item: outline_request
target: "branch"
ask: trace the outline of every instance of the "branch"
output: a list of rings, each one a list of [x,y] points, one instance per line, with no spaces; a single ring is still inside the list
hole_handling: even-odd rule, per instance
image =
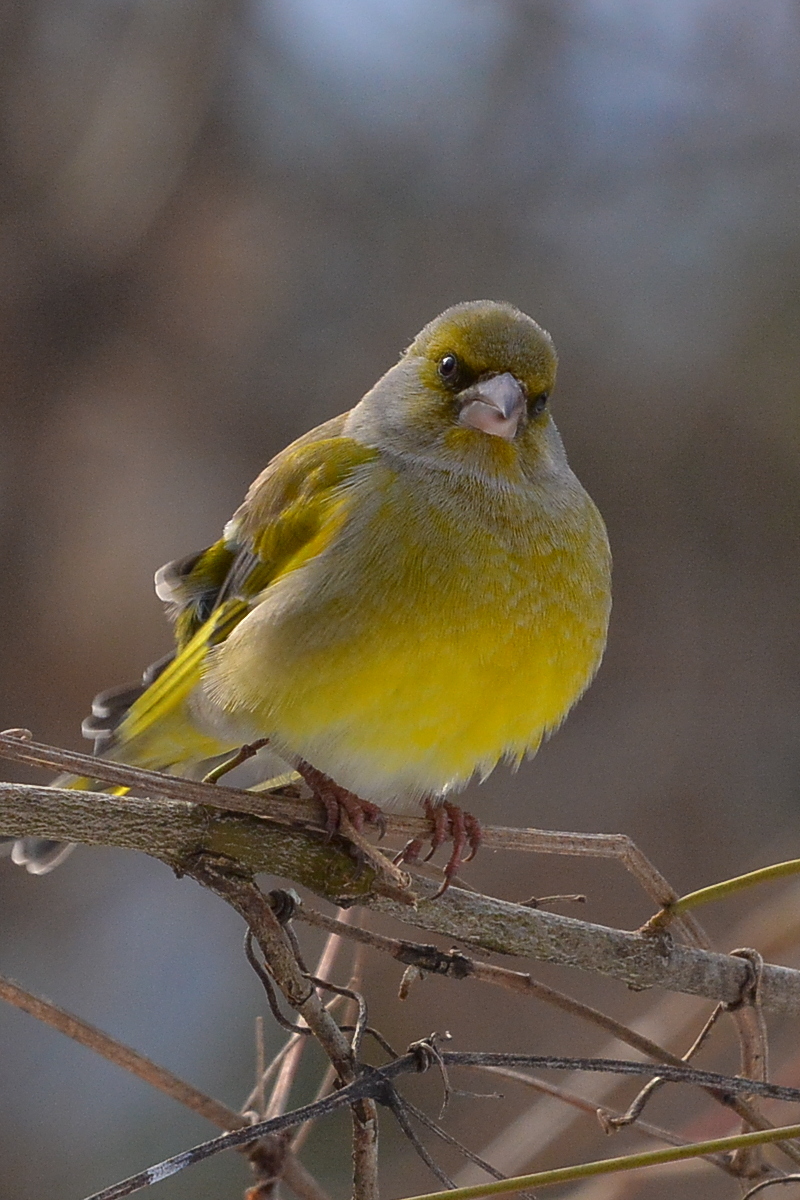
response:
[[[322,1002],[308,974],[298,960],[292,945],[266,898],[250,877],[242,872],[239,863],[206,854],[199,854],[185,869],[194,879],[231,905],[244,919],[262,951],[270,974],[293,1009],[302,1017],[333,1065],[343,1086],[354,1082],[357,1076],[357,1064],[352,1047]],[[353,1140],[353,1200],[377,1200],[378,1188],[377,1137],[378,1133],[377,1110],[373,1099],[365,1097],[354,1101],[352,1105]]]
[[[533,979],[530,975],[514,971],[472,958],[456,950],[445,952],[435,946],[391,938],[371,930],[347,923],[314,910],[301,902],[296,905],[293,918],[390,955],[398,961],[416,969],[421,974],[438,974],[457,979],[473,979],[537,998],[598,1027],[654,1060],[681,1064],[683,1060],[636,1031],[596,1009]],[[408,985],[401,985],[401,1000],[407,997]]]
[[[332,1113],[341,1107],[367,1098],[391,1106],[392,1081],[403,1075],[418,1072],[429,1065],[424,1056],[412,1051],[379,1069],[362,1067],[360,1074],[350,1083],[323,1099],[252,1126],[248,1129],[232,1131],[177,1155],[93,1195],[87,1200],[118,1200],[223,1151]],[[620,1060],[494,1053],[445,1051],[436,1053],[445,1067],[468,1066],[534,1067],[561,1070],[603,1071],[623,1075],[645,1075],[653,1072],[650,1064]],[[672,1082],[690,1083],[732,1093],[748,1093],[800,1103],[800,1090],[691,1068],[665,1065],[658,1072]],[[800,1134],[800,1126],[794,1125],[673,1149],[676,1158],[716,1152],[739,1145],[752,1145],[782,1141]],[[457,1195],[484,1194],[480,1189],[507,1191],[519,1190],[540,1179],[528,1176],[524,1181],[510,1180],[512,1186],[492,1185],[460,1190]],[[669,1161],[667,1156],[653,1161]],[[619,1160],[604,1160],[611,1164]]]
[[[152,795],[191,802],[228,811],[247,813],[282,822],[292,827],[303,825],[320,830],[318,802],[282,796],[279,792],[262,793],[208,785],[33,742],[29,730],[17,729],[0,733],[0,757],[33,765],[44,766],[138,789]],[[671,909],[680,900],[678,894],[629,837],[622,834],[594,834],[501,827],[483,827],[481,844],[492,848],[581,857],[601,857],[618,861],[630,872],[660,909]],[[384,817],[387,830],[409,838],[425,840],[430,832],[428,822],[420,818],[393,815]],[[682,932],[690,944],[708,948],[705,936],[692,915],[678,913],[672,918],[673,926]]]
[[[695,1053],[711,1027],[711,1021],[688,1055],[680,1057],[606,1014],[523,974],[469,957],[457,951],[446,953],[433,946],[392,939],[369,930],[349,925],[300,904],[293,915],[300,920],[383,951],[423,972],[441,974],[458,979],[470,978],[531,996],[591,1023],[654,1060],[681,1066]],[[767,1128],[767,1123],[746,1099],[713,1093],[714,1097],[736,1111],[754,1128]],[[744,1075],[766,1078],[757,1065],[755,1070],[742,1070]],[[714,1021],[726,1008],[721,1004],[716,1007]]]
[[[538,1093],[555,1098],[599,1121],[605,1132],[612,1133],[616,1132],[616,1124],[606,1126],[606,1121],[622,1118],[624,1114],[613,1109],[605,1108],[599,1109],[596,1101],[590,1100],[544,1080],[513,1069],[494,1066],[489,1066],[475,1069],[514,1081]],[[667,1129],[637,1118],[630,1122],[629,1127],[636,1132],[678,1146],[692,1144],[690,1139]],[[707,1161],[729,1174],[734,1175],[728,1159],[723,1155],[705,1155]]]
[[[139,850],[162,860],[179,874],[188,873],[199,852],[236,860],[247,873],[269,872],[295,881],[342,907],[359,902],[404,922],[493,952],[551,962],[611,976],[636,989],[659,987],[737,1005],[750,982],[750,966],[740,958],[675,944],[668,935],[650,936],[622,931],[451,887],[445,895],[431,903],[436,884],[416,874],[412,883],[419,899],[415,907],[372,890],[380,885],[373,870],[355,862],[344,839],[240,812],[223,811],[184,801],[115,796],[22,784],[0,784],[0,836],[35,836]],[[764,1011],[800,1014],[800,971],[765,964],[760,983],[760,1000]],[[202,794],[226,791],[206,785]],[[232,793],[240,799],[251,800],[247,793]]]
[[[90,1049],[209,1121],[224,1131],[246,1127],[251,1123],[246,1117],[202,1092],[145,1056],[74,1015],[44,999],[26,991],[10,980],[0,977],[0,998]],[[287,1150],[282,1172],[283,1179],[296,1194],[308,1200],[329,1200],[328,1196],[303,1166],[291,1150]],[[242,1147],[244,1153],[249,1154],[249,1147]]]

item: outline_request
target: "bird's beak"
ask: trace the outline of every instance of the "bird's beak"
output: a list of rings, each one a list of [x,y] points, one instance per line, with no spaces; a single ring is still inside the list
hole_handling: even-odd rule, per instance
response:
[[[459,395],[461,408],[458,419],[459,424],[510,440],[516,436],[520,421],[525,411],[525,391],[515,376],[509,373],[504,373],[478,383],[462,391]]]

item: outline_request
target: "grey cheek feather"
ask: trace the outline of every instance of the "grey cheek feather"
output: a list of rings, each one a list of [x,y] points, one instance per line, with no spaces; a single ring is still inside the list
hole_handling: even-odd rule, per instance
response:
[[[415,440],[408,421],[409,405],[424,399],[426,394],[419,381],[419,359],[403,359],[385,374],[350,412],[342,430],[343,436],[350,437],[364,445],[392,449],[408,448],[409,441]]]

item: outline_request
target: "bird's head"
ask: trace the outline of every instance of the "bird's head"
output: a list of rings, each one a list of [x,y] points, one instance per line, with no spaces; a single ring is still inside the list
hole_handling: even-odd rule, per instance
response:
[[[437,465],[507,478],[530,473],[541,459],[560,446],[549,413],[549,399],[555,380],[557,358],[550,336],[530,318],[506,302],[477,301],[460,304],[445,311],[422,330],[399,361],[375,386],[353,411],[349,424],[355,436],[388,450],[408,453]]]

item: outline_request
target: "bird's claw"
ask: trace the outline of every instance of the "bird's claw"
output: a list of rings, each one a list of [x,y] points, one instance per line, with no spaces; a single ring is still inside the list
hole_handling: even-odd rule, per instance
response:
[[[311,789],[315,797],[324,807],[326,832],[329,838],[340,831],[341,819],[343,812],[356,832],[362,833],[365,823],[375,825],[381,838],[386,834],[386,818],[380,807],[373,803],[362,799],[354,793],[342,787],[329,777],[306,762],[302,761],[297,764],[296,769]]]
[[[451,855],[444,869],[444,878],[441,886],[432,898],[437,899],[447,890],[459,867],[473,859],[481,842],[482,835],[480,823],[474,816],[448,801],[436,805],[430,800],[426,800],[424,805],[426,815],[431,822],[430,849],[423,859],[426,863],[446,840],[451,839],[453,844]],[[411,840],[395,859],[395,863],[413,863],[418,861],[428,839],[416,838]],[[466,857],[461,857],[468,846],[470,851]]]

